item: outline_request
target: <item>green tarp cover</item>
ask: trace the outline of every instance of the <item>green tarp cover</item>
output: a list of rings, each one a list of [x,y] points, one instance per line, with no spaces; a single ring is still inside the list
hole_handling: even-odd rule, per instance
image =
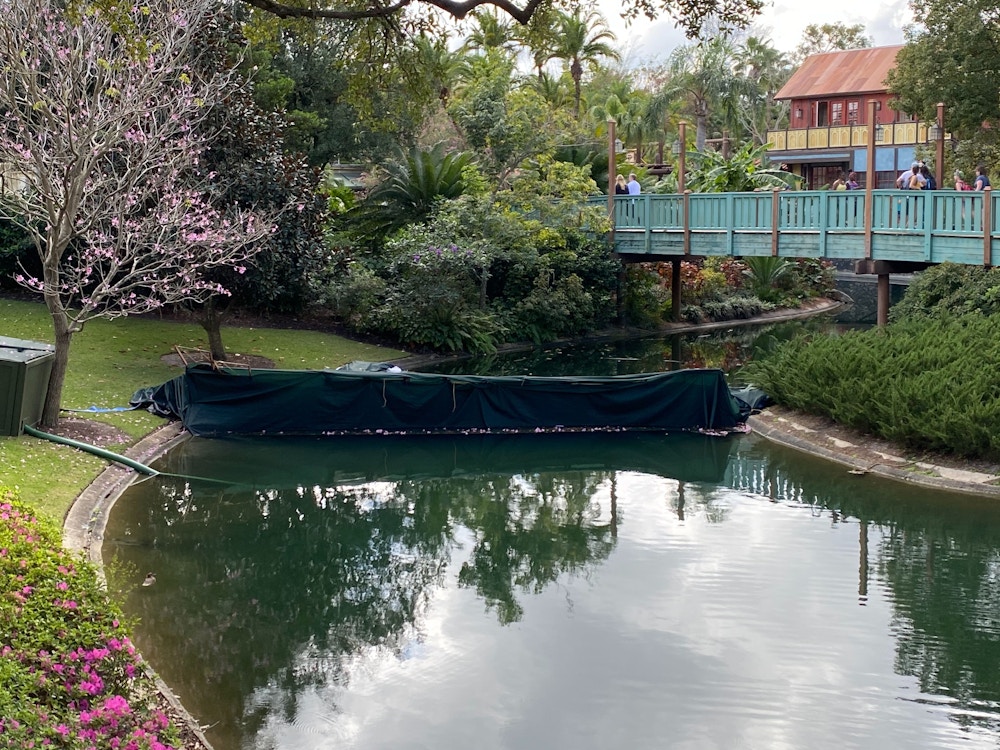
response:
[[[598,430],[731,430],[740,424],[740,411],[720,369],[693,369],[662,373],[601,377],[559,377],[447,375],[420,373],[214,369],[206,365],[192,365],[179,377],[153,389],[145,389],[133,396],[132,403],[180,419],[193,435],[319,435],[378,432],[401,433],[424,432]]]

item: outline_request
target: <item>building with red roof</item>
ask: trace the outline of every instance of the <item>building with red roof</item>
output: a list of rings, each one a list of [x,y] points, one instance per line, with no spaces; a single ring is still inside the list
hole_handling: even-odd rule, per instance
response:
[[[768,132],[769,156],[773,161],[787,165],[788,169],[804,178],[804,187],[818,189],[833,183],[841,172],[855,171],[863,185],[869,140],[868,101],[876,101],[875,122],[877,126],[875,156],[876,188],[893,187],[896,176],[910,167],[915,157],[915,146],[927,143],[929,123],[920,121],[908,114],[891,108],[892,97],[887,90],[885,81],[903,45],[890,46],[831,52],[809,56],[776,95],[775,99],[791,103],[788,129]]]

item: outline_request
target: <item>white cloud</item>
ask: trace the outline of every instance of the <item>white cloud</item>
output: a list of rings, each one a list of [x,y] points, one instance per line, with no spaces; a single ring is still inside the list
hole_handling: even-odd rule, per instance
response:
[[[841,23],[849,25],[862,24],[877,46],[903,43],[903,28],[913,21],[907,0],[890,0],[881,3],[868,0],[843,0],[827,5],[790,0],[778,0],[767,5],[754,24],[755,34],[769,37],[778,49],[790,52],[799,44],[802,32],[808,24]],[[651,22],[644,18],[627,26],[620,15],[621,3],[602,0],[599,6],[624,53],[625,60],[630,66],[665,59],[675,47],[687,42],[682,31],[676,27],[674,21],[666,17]]]

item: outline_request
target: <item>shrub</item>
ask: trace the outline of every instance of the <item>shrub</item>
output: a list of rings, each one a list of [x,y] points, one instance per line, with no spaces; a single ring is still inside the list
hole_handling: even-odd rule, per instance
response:
[[[793,261],[794,265],[789,280],[789,291],[796,297],[813,297],[826,295],[836,287],[836,270],[832,262],[824,259],[798,258]]]
[[[781,295],[777,287],[781,281],[791,275],[794,267],[793,261],[775,256],[751,256],[744,259],[746,267],[745,273],[750,281],[750,286],[756,296],[769,301],[777,302]]]
[[[706,301],[700,307],[700,316],[701,322],[746,319],[756,316],[767,311],[773,310],[776,306],[751,295],[734,295],[723,299]]]
[[[374,315],[385,296],[388,287],[387,283],[370,269],[359,263],[353,262],[348,264],[344,272],[322,288],[321,302],[330,307],[334,314],[343,320],[353,329],[360,332],[366,332],[376,329],[378,325]]]
[[[547,273],[541,273],[536,279],[533,291],[517,305],[514,315],[518,328],[526,337],[537,342],[586,332],[593,317],[593,297],[584,289],[581,279],[574,274],[554,282]]]
[[[1000,312],[1000,269],[978,267],[952,263],[942,263],[917,274],[907,289],[904,298],[890,308],[889,319],[893,321],[942,315],[962,315],[970,313],[990,316]]]
[[[0,685],[0,748],[22,749],[50,745],[67,748],[109,747],[164,748],[179,745],[177,730],[152,703],[153,686],[122,624],[122,615],[103,590],[93,566],[61,549],[59,531],[17,500],[12,490],[0,488]]]
[[[627,267],[625,278],[624,295],[624,312],[627,320],[630,324],[641,327],[654,327],[658,325],[669,308],[671,302],[669,286],[664,286],[651,264],[632,264]]]
[[[614,313],[613,298],[619,266],[602,237],[595,237],[584,230],[588,208],[572,214],[580,221],[552,226],[526,216],[497,198],[473,194],[440,203],[427,223],[407,226],[381,247],[366,251],[332,253],[325,280],[317,282],[317,296],[356,330],[394,335],[403,343],[450,351],[490,352],[509,337],[542,340],[586,332],[606,324]]]
[[[838,423],[893,440],[914,449],[946,452],[961,456],[1000,458],[1000,376],[994,364],[1000,359],[1000,342],[995,335],[1000,316],[971,316],[926,318],[895,323],[885,328],[851,332],[839,337],[799,338],[776,347],[773,352],[746,365],[739,378],[763,389],[779,404],[832,418]]]

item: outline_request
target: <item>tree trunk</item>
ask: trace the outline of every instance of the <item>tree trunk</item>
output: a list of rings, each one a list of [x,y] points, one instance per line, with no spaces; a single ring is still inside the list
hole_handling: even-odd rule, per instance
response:
[[[57,297],[50,299],[46,294],[46,303],[49,308],[53,323],[55,350],[53,363],[45,398],[40,422],[41,426],[47,428],[52,428],[58,425],[63,387],[68,367],[69,353],[72,335],[67,319],[59,306]]]
[[[706,100],[698,99],[695,103],[694,112],[696,123],[696,150],[700,152],[704,150],[707,138],[708,124],[710,113],[710,109]]]
[[[221,332],[221,327],[226,314],[224,310],[220,310],[215,302],[215,298],[209,298],[202,306],[198,316],[200,324],[206,332],[208,340],[210,353],[213,360],[224,361],[228,359]]]
[[[582,95],[581,87],[582,71],[582,67],[577,59],[574,58],[570,67],[571,76],[574,82],[574,112],[576,119],[579,119],[580,113],[580,107]]]
[[[707,114],[703,115],[699,114],[696,118],[696,150],[700,152],[704,150],[707,138],[708,122]]]
[[[489,277],[489,266],[484,264],[481,271],[480,283],[479,306],[480,310],[485,310],[487,306],[487,286]]]

